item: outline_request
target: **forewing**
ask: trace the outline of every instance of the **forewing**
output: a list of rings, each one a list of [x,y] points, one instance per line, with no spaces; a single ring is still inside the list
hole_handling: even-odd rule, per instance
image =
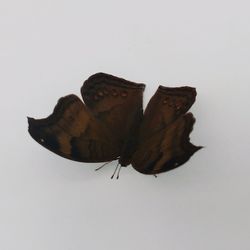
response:
[[[91,113],[107,127],[111,131],[113,136],[117,141],[118,147],[122,148],[125,142],[138,123],[141,121],[143,115],[142,98],[145,85],[128,81],[114,76],[102,73],[97,73],[84,82],[81,92],[83,99]]]
[[[155,94],[151,99],[145,111],[143,121],[140,129],[137,149],[132,159],[132,166],[138,171],[145,174],[155,174],[167,171],[177,167],[186,162],[200,147],[195,146],[190,142],[189,135],[192,131],[195,120],[192,114],[187,112],[195,101],[196,93],[195,89],[190,87],[170,88],[160,86]]]
[[[44,119],[38,119],[28,118],[30,135],[39,143],[46,148],[63,157],[73,160],[85,162],[101,162],[116,159],[119,155],[119,150],[116,146],[111,134],[109,132],[104,126],[93,117],[84,104],[76,95],[69,95],[64,97],[60,98],[52,114],[48,117]]]
[[[53,152],[68,159],[85,162],[102,162],[117,159],[120,155],[127,137],[140,117],[141,120],[143,114],[142,107],[142,96],[144,88],[144,84],[138,84],[116,77],[102,73],[98,73],[90,77],[84,84],[81,91],[85,105],[76,95],[69,95],[60,99],[59,100],[52,114],[48,118],[36,120],[32,118],[28,118],[29,126],[29,132],[36,141]]]

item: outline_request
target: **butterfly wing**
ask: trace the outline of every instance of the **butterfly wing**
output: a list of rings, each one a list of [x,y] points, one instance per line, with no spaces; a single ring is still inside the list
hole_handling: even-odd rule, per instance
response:
[[[196,90],[190,87],[170,88],[160,86],[155,94],[151,99],[145,111],[143,121],[140,129],[137,149],[132,158],[132,166],[138,171],[145,174],[156,174],[176,168],[186,162],[195,152],[201,148],[193,145],[189,139],[189,135],[192,131],[195,120],[192,114],[187,112],[195,101],[196,95]]]
[[[88,108],[99,121],[100,119],[104,125],[111,131],[114,138],[116,139],[120,149],[122,147],[137,122],[142,120],[143,112],[142,102],[145,85],[132,82],[110,75],[102,73],[97,73],[84,82],[81,92],[84,101]]]
[[[119,154],[119,150],[113,146],[115,144],[110,133],[101,123],[97,121],[78,97],[74,95],[69,95],[60,99],[59,100],[52,114],[48,117],[44,119],[38,119],[28,118],[30,135],[39,143],[46,148],[59,155],[72,160],[87,162],[99,162],[112,160],[117,158]]]
[[[127,119],[132,122],[135,112],[127,112],[127,106],[130,105],[126,102],[137,103],[138,108],[142,102],[142,94],[144,85],[134,83],[115,77],[115,84],[108,80],[114,77],[103,73],[99,73],[89,78],[84,84],[81,90],[85,104],[75,95],[70,95],[60,98],[52,114],[46,118],[42,119],[38,119],[28,118],[29,128],[30,135],[39,143],[46,148],[63,157],[73,160],[84,162],[102,162],[117,159],[121,153],[122,147],[122,143],[125,139],[124,137],[129,129],[128,127],[122,125]],[[116,89],[119,96],[110,94],[113,89]],[[120,130],[121,134],[117,137],[114,135]],[[124,95],[126,89],[126,97]],[[124,106],[125,111],[122,110]]]

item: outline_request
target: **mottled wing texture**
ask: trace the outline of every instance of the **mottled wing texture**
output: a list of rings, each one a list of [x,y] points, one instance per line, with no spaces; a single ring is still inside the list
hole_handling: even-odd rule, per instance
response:
[[[84,84],[81,90],[85,104],[76,95],[70,95],[60,98],[52,114],[46,118],[42,119],[38,119],[28,118],[30,135],[39,143],[46,148],[61,156],[72,160],[84,162],[101,162],[110,161],[116,159],[120,156],[122,149],[122,143],[130,130],[129,126],[132,124],[136,114],[132,109],[139,110],[142,103],[142,93],[145,85],[133,83],[101,72],[90,77]],[[129,113],[129,105],[138,105],[131,108]],[[127,121],[131,122],[128,125]]]
[[[189,135],[192,131],[195,120],[192,114],[187,112],[195,101],[196,95],[196,89],[189,87],[171,88],[160,86],[159,87],[155,94],[151,99],[145,111],[139,134],[137,149],[132,158],[132,166],[138,171],[145,174],[158,174],[175,168],[186,162],[200,147],[195,146],[190,142]]]

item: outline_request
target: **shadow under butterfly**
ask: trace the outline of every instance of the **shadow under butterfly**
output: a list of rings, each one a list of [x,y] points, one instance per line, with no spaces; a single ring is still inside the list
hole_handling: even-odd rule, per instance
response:
[[[192,114],[187,112],[195,101],[196,95],[195,87],[182,87],[172,88],[160,86],[149,102],[144,113],[142,104],[145,85],[140,83],[136,83],[103,73],[97,73],[88,78],[80,89],[84,104],[80,98],[73,94],[60,98],[51,115],[43,119],[28,118],[30,136],[40,144],[51,151],[63,157],[76,161],[93,163],[106,162],[99,169],[113,160],[119,160],[112,179],[118,168],[117,179],[121,168],[131,164],[135,170],[148,175],[154,175],[171,170],[185,163],[197,151],[203,147],[193,145],[190,141],[189,136],[193,128],[195,120]]]

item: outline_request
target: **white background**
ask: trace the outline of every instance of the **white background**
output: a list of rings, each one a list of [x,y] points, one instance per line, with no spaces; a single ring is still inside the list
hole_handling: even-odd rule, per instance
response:
[[[114,1],[15,0],[1,1],[0,14],[0,81],[1,85],[0,174],[0,249],[5,250],[151,250],[222,250],[250,250],[250,188],[249,139],[250,117],[249,113],[250,99],[250,2],[241,0],[137,1]],[[41,118],[50,114],[59,97],[72,93],[79,95],[82,82],[92,74],[100,71],[119,76],[126,79],[147,84],[144,106],[160,84],[168,86],[190,85],[197,88],[198,96],[192,110],[197,120],[191,139],[196,145],[205,145],[204,149],[196,153],[187,164],[173,171],[154,177],[141,175],[130,167],[122,169],[119,181],[109,179],[114,169],[115,163],[98,172],[94,172],[94,168],[101,165],[72,162],[62,158],[41,147],[28,135],[26,115]]]

